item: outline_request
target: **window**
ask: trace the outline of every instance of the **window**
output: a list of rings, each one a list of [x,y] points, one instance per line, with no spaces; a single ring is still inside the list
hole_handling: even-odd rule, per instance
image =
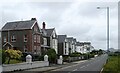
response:
[[[65,48],[67,48],[66,45],[67,47],[67,42],[65,42]]]
[[[27,45],[25,45],[24,48],[24,52],[27,52]]]
[[[37,42],[40,43],[40,35],[37,35]]]
[[[24,42],[27,42],[27,35],[24,35]]]
[[[36,42],[36,35],[34,35],[34,42]]]
[[[65,55],[66,53],[66,48],[65,50]]]
[[[46,38],[42,38],[44,39],[44,45],[47,45],[47,39]]]
[[[13,36],[11,36],[11,42],[16,42],[16,38],[13,34]]]
[[[7,42],[7,40],[5,36],[4,38],[4,42]]]
[[[36,54],[37,50],[36,48],[38,47],[34,46],[34,54]]]

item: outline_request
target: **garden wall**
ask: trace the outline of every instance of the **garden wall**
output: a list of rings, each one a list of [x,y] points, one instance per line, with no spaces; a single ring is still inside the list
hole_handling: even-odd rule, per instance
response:
[[[11,71],[20,70],[28,69],[40,67],[49,66],[49,61],[37,61],[35,62],[29,63],[25,62],[23,63],[13,64],[3,65],[3,72]]]

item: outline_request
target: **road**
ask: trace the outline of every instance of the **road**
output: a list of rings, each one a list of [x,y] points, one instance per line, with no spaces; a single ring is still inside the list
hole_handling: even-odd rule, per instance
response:
[[[59,69],[53,70],[49,72],[46,73],[100,73],[101,70],[107,59],[107,54],[103,54],[105,55],[102,55],[98,57],[88,60],[84,62],[73,65],[66,67],[61,68]]]

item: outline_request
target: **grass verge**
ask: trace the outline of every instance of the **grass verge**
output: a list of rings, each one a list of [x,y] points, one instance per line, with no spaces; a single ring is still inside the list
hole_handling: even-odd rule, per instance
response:
[[[110,55],[106,63],[103,68],[103,72],[101,73],[120,73],[120,55],[114,56],[113,54],[111,57]]]

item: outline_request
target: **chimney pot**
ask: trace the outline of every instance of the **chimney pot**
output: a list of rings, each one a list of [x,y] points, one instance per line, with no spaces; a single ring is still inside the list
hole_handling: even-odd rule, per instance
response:
[[[46,25],[44,21],[43,23],[43,28],[44,30]]]
[[[36,20],[36,18],[31,18],[31,20]]]

